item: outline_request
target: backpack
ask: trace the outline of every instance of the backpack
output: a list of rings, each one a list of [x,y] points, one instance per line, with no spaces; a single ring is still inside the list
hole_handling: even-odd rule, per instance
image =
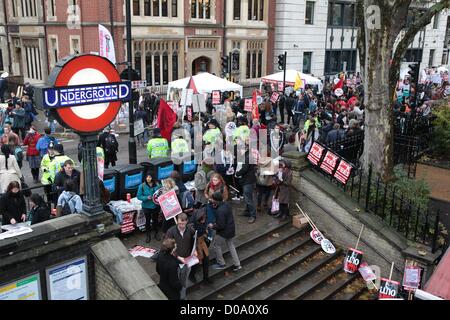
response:
[[[74,194],[67,200],[65,200],[65,202],[62,208],[61,212],[61,216],[63,216],[67,215],[72,214],[72,211],[69,204],[72,199],[73,198],[74,198],[76,194]],[[75,207],[74,208],[75,213],[77,213],[77,211]]]
[[[184,191],[181,195],[181,208],[184,210],[188,210],[192,209],[193,211],[194,204],[195,202],[191,192],[188,190],[186,191]]]
[[[117,142],[115,136],[111,134],[110,134],[106,137],[105,142],[105,150],[107,153],[111,153],[116,151],[116,146]]]
[[[24,157],[23,154],[23,149],[19,146],[17,146],[14,151],[14,154],[17,161],[20,167],[22,166],[22,162]]]
[[[194,177],[194,181],[195,187],[199,190],[205,190],[207,186],[207,180],[205,171],[203,169],[199,168],[199,170],[195,173]]]

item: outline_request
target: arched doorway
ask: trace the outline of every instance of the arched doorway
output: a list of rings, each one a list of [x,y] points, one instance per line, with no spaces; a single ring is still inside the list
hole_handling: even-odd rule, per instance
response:
[[[196,59],[192,62],[192,75],[195,75],[201,72],[210,72],[211,70],[211,59],[208,58],[204,56],[203,56]]]

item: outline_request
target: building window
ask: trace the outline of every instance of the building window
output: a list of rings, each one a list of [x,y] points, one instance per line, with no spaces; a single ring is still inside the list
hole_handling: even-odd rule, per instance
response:
[[[354,4],[342,3],[330,3],[329,7],[328,20],[328,26],[347,27],[352,27],[355,25],[354,22],[355,8]]]
[[[154,85],[161,85],[161,79],[160,74],[161,76],[160,68],[161,66],[160,57],[159,53],[156,53],[154,57],[154,70],[155,80]]]
[[[37,15],[36,10],[36,4],[35,0],[21,0],[22,10],[22,16],[25,17],[33,17]]]
[[[31,79],[42,80],[41,58],[40,55],[39,48],[38,46],[30,45],[32,46],[24,45],[27,68],[27,77]]]
[[[151,0],[144,0],[144,16],[151,16]]]
[[[211,5],[210,0],[190,0],[192,1],[191,6],[191,18],[196,19],[210,19],[211,15],[210,13],[211,9]]]
[[[314,8],[315,2],[311,1],[306,1],[306,7],[305,20],[305,24],[312,25],[314,22]]]
[[[1,49],[0,50],[0,70],[4,70],[3,55],[3,53]]]
[[[437,14],[434,16],[433,29],[438,29],[439,21],[439,14]]]
[[[249,0],[248,9],[248,20],[251,21],[258,21],[258,20],[262,21],[264,18],[264,0]]]
[[[435,49],[430,49],[429,62],[429,67],[432,67],[434,63],[434,61]]]
[[[404,57],[405,61],[410,62],[421,62],[422,60],[422,53],[423,53],[422,49],[407,49],[405,54]]]
[[[146,60],[145,58],[146,68],[146,76],[145,80],[146,80],[148,85],[151,86],[152,84],[152,76],[153,70],[152,59],[152,55],[148,53],[147,55],[146,53]]]
[[[77,38],[71,38],[71,46],[70,50],[71,54],[79,54],[80,52],[79,43],[79,39]]]
[[[16,0],[11,0],[12,13],[13,17],[17,17],[17,7]]]
[[[250,69],[251,71],[251,65],[250,67],[251,59],[251,53],[249,52],[247,52],[247,56],[246,71],[246,78],[249,79],[251,78]]]
[[[141,56],[140,52],[135,52],[134,67],[135,71],[141,76]]]
[[[233,19],[236,20],[240,20],[241,18],[241,0],[234,0],[233,9],[233,15],[234,13]]]
[[[140,0],[133,0],[133,15],[136,16],[140,16]]]
[[[247,78],[258,78],[262,76],[263,55],[264,47],[264,42],[260,41],[249,41],[247,44]]]
[[[303,73],[311,74],[311,66],[312,52],[304,52],[303,55]]]
[[[153,16],[158,16],[160,15],[159,10],[159,2],[161,1],[157,0],[153,0],[153,4],[152,8],[153,12]]]
[[[52,17],[56,16],[55,15],[55,0],[48,0],[48,15]]]
[[[351,72],[355,72],[357,51],[356,48],[352,50],[327,50],[325,58],[325,74],[335,74],[345,70]]]
[[[58,60],[58,48],[57,39],[55,38],[51,38],[51,62],[53,66],[55,65]]]
[[[259,79],[262,75],[262,63],[263,55],[262,51],[259,51],[258,56],[258,71],[257,76]]]
[[[175,51],[172,56],[172,81],[178,80],[178,55]]]
[[[173,17],[177,17],[177,0],[172,0],[171,16]]]
[[[239,68],[240,60],[240,55],[239,51],[236,51],[232,53],[232,71],[239,71],[240,67]]]
[[[165,53],[163,55],[163,85],[168,84],[169,78],[169,76],[168,55],[169,54]]]
[[[166,0],[162,0],[161,9],[161,13],[163,17],[168,17],[168,1]]]

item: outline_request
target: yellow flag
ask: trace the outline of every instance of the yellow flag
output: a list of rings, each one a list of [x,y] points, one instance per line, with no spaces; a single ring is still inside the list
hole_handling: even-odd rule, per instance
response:
[[[295,81],[294,88],[295,91],[298,90],[303,87],[303,82],[298,72],[297,72]]]

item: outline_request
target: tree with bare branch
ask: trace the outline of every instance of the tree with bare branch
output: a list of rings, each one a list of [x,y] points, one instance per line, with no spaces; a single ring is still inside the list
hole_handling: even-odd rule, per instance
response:
[[[437,14],[450,7],[450,0],[431,1],[393,0],[357,0],[356,5],[358,32],[358,47],[361,70],[364,86],[365,116],[364,131],[365,129],[364,150],[361,160],[362,166],[366,171],[371,163],[374,169],[385,182],[391,180],[393,176],[393,122],[392,111],[394,103],[394,93],[399,76],[401,59],[419,31],[431,22],[432,18]],[[427,9],[416,16],[413,23],[407,25],[407,17],[413,7],[423,7]]]

